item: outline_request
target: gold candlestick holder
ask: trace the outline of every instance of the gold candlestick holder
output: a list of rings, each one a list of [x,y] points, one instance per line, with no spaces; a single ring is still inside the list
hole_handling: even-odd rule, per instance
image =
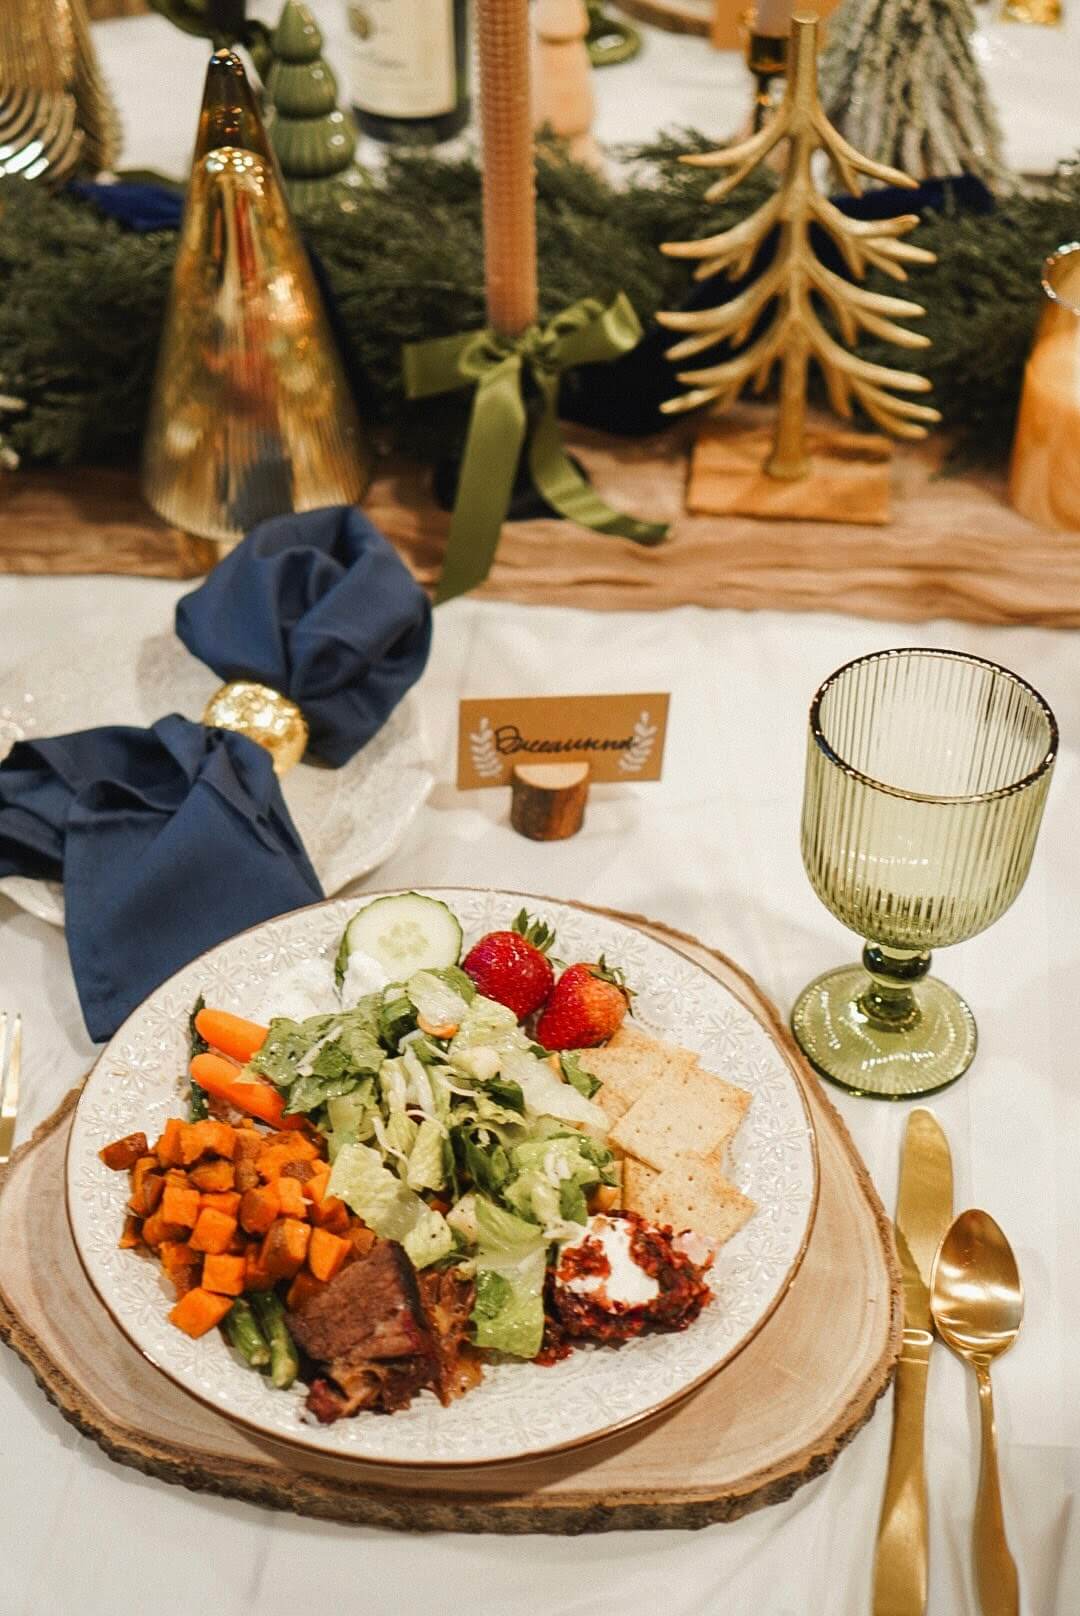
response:
[[[1060,26],[1063,20],[1061,0],[1004,0],[1000,13],[1000,21],[1016,22],[1039,26]]]
[[[757,133],[772,110],[772,90],[775,79],[787,76],[789,37],[761,33],[754,27],[754,12],[748,9],[741,17],[745,56],[748,68],[754,80],[754,96],[751,124],[752,133]]]

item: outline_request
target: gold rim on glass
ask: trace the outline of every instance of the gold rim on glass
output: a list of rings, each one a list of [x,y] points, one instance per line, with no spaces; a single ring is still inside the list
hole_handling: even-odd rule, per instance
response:
[[[1055,715],[1041,694],[1027,681],[1001,665],[971,653],[944,648],[922,647],[902,647],[868,654],[852,659],[837,669],[822,683],[812,700],[809,715],[810,728],[816,743],[829,760],[852,778],[874,790],[910,801],[931,804],[975,803],[1000,799],[1028,788],[1052,767],[1058,752],[1059,732]],[[983,668],[1002,677],[1027,693],[1042,712],[1048,723],[1050,742],[1046,753],[1038,765],[1016,781],[987,792],[950,795],[911,791],[866,774],[842,758],[828,740],[821,723],[821,706],[829,690],[855,666],[898,658],[923,656],[966,663]],[[1080,250],[1079,243],[1063,251]]]

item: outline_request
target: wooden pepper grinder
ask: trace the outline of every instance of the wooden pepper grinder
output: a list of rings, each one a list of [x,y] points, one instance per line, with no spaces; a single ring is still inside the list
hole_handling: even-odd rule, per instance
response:
[[[537,128],[547,125],[566,142],[573,159],[602,170],[603,158],[591,131],[595,108],[591,78],[592,68],[586,44],[589,23],[585,0],[535,0],[534,15],[533,122]]]

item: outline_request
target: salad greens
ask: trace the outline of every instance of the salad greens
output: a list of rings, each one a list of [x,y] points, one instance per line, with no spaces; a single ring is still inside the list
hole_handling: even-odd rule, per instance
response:
[[[250,1066],[284,1093],[287,1114],[304,1113],[326,1134],[332,1170],[327,1192],[342,1199],[380,1236],[399,1241],[417,1269],[436,1263],[466,1264],[477,1280],[473,1323],[475,1344],[525,1357],[536,1356],[544,1330],[543,1291],[550,1245],[579,1235],[588,1218],[586,1196],[595,1185],[615,1183],[614,1158],[604,1143],[607,1119],[591,1098],[598,1085],[572,1055],[553,1058],[531,1041],[511,1010],[480,994],[464,972],[454,965],[421,970],[362,998],[354,1007],[302,1019],[276,1018]]]

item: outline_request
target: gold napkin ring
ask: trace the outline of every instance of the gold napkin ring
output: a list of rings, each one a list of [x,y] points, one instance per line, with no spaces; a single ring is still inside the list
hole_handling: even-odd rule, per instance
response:
[[[236,680],[221,686],[207,703],[201,720],[206,726],[231,730],[245,735],[270,752],[275,773],[281,777],[303,757],[308,744],[309,730],[300,708],[289,699],[269,687],[252,681]]]

